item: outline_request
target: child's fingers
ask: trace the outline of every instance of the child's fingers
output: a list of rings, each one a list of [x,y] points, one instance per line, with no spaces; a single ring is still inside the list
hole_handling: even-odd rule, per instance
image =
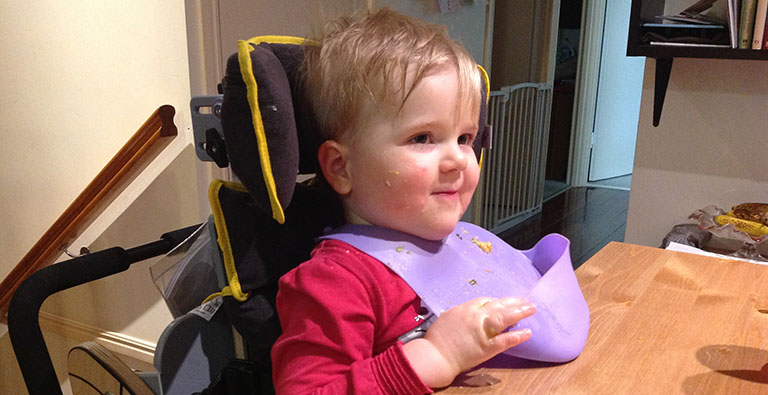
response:
[[[501,352],[517,345],[529,339],[532,335],[531,329],[527,328],[511,331],[505,331],[511,326],[515,324],[522,319],[530,316],[535,313],[536,309],[535,305],[529,302],[518,299],[503,299],[495,303],[490,304],[489,314],[484,321],[484,329],[489,339],[489,343],[493,349]]]
[[[506,332],[504,332],[491,338],[490,341],[494,347],[500,350],[499,352],[501,352],[517,345],[527,340],[532,336],[532,331],[528,328],[524,329]]]
[[[486,311],[486,316],[483,323],[483,329],[488,337],[492,338],[506,330],[509,327],[515,324],[522,319],[527,317],[535,313],[536,309],[535,305],[529,302],[523,300],[510,298],[510,299],[493,300],[487,303],[483,306]]]

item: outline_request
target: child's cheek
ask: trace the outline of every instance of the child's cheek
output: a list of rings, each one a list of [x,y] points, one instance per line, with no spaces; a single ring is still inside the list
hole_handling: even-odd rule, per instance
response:
[[[425,178],[429,172],[430,166],[429,162],[425,160],[418,160],[420,161],[415,161],[405,166],[405,170],[403,173],[406,177],[406,181],[415,182],[419,182]]]
[[[408,208],[419,205],[424,199],[423,195],[427,191],[422,191],[424,178],[428,170],[421,166],[410,165],[394,170],[389,171],[386,175],[384,183],[385,187],[385,192],[388,196],[385,199],[387,206],[401,211]]]

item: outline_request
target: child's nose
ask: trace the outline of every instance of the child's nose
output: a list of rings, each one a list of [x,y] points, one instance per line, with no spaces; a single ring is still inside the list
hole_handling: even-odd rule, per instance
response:
[[[467,167],[468,159],[462,148],[457,142],[453,144],[447,144],[445,150],[440,166],[440,170],[443,172],[449,172],[455,170],[463,170]]]

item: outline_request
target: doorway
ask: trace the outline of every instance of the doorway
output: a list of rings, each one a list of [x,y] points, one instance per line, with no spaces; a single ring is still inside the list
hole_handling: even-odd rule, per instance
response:
[[[626,57],[626,45],[629,16],[629,3],[619,2],[574,0],[560,2],[551,131],[547,162],[545,200],[565,191],[570,187],[595,186],[629,190],[630,187],[645,59]]]
[[[645,59],[626,56],[627,38],[631,2],[622,2],[610,1],[605,3],[605,12],[599,66],[600,70],[598,80],[594,126],[592,132],[588,179],[588,183],[596,183],[602,186],[622,186],[629,189],[634,160],[634,156],[637,133],[637,122],[639,114]]]
[[[569,155],[572,137],[572,125],[579,54],[579,45],[581,32],[582,0],[561,1],[557,30],[557,42],[554,73],[552,106],[545,178],[544,202],[564,192],[570,187],[569,179]]]

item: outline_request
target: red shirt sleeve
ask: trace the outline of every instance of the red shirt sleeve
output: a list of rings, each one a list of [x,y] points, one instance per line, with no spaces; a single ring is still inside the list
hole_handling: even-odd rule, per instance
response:
[[[418,308],[418,297],[404,282],[381,263],[340,241],[325,241],[312,253],[314,257],[280,279],[277,306],[283,333],[272,348],[273,378],[277,394],[329,394],[348,393],[381,394],[415,394],[432,393],[431,389],[421,382],[402,351],[402,344],[396,338],[419,324],[413,320]]]

